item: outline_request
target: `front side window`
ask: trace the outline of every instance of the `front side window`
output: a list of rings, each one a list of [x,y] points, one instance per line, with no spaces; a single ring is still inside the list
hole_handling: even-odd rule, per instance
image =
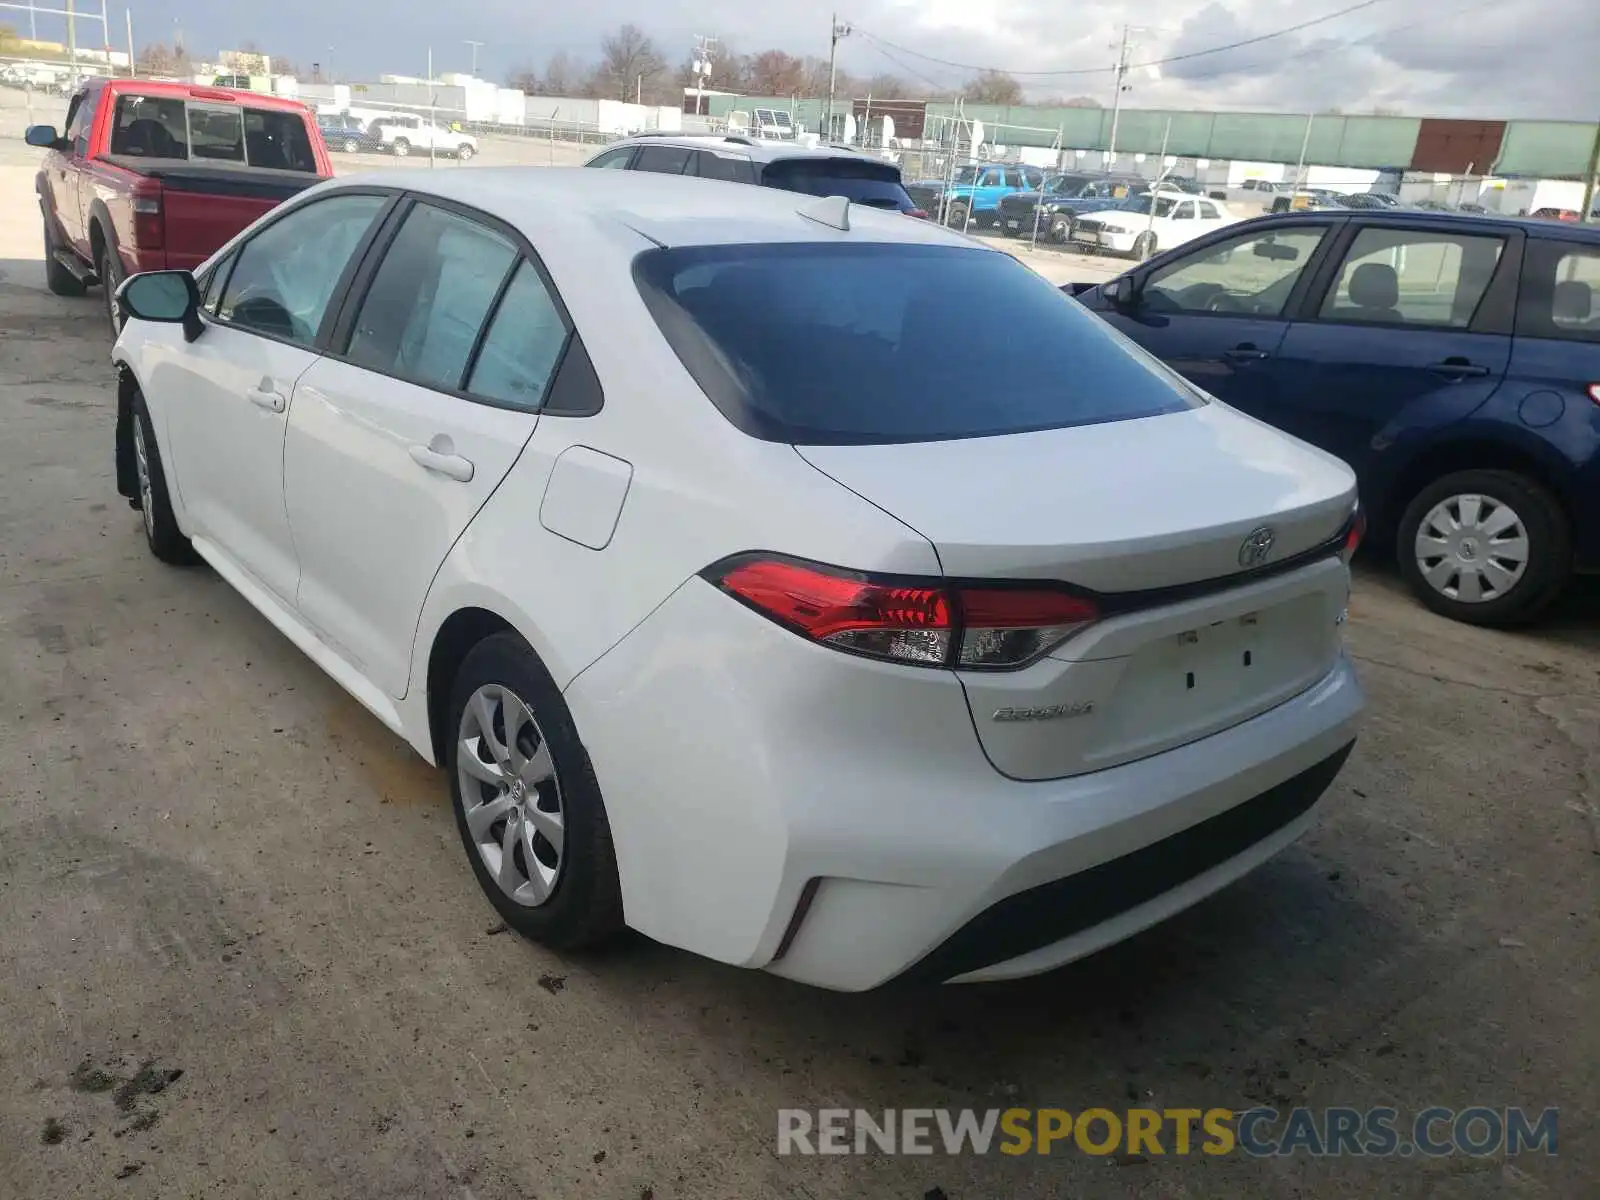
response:
[[[495,313],[474,364],[465,390],[475,396],[527,411],[538,411],[543,405],[548,386],[565,347],[569,331],[552,296],[539,272],[527,260],[522,260]]]
[[[74,99],[68,118],[67,137],[74,143],[74,153],[81,158],[88,154],[88,143],[98,105],[99,90],[84,92]]]
[[[309,347],[314,343],[339,279],[372,224],[388,203],[388,197],[366,194],[333,195],[304,205],[276,220],[249,240],[238,253],[216,313],[219,319],[238,327]]]
[[[693,155],[692,172],[702,178],[717,179],[736,183],[751,184],[755,182],[755,174],[752,163],[748,158],[718,154],[706,151],[695,151]]]
[[[614,169],[626,169],[634,149],[630,146],[605,152],[585,165],[591,168]]]
[[[1302,276],[1327,230],[1327,226],[1297,227],[1287,230],[1273,230],[1235,238],[1211,246],[1151,272],[1143,290],[1144,307],[1153,312],[1281,315],[1297,280]]]
[[[460,391],[471,352],[497,295],[519,253],[509,238],[460,214],[420,203],[411,210],[385,254],[356,317],[346,358],[353,364],[438,389]]]
[[[1370,226],[1360,229],[1320,310],[1321,319],[1344,322],[1420,325],[1444,328],[1467,328],[1489,286],[1505,244],[1502,237]]]
[[[782,243],[650,250],[635,260],[635,280],[660,330],[703,391],[727,418],[752,437],[805,444],[876,444],[975,437],[1119,420],[1185,410],[1205,402],[1181,379],[1034,272],[1006,255],[957,245]],[[1016,344],[1031,347],[1026,356],[1013,353]]]

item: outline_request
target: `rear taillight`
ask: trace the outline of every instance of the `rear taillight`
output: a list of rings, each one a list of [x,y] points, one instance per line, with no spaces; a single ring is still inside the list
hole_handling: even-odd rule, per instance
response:
[[[1599,406],[1600,404],[1600,383],[1591,383],[1587,389],[1587,393],[1590,399]]]
[[[1352,560],[1365,535],[1367,523],[1365,511],[1358,505],[1351,517],[1345,531],[1340,556],[1347,566]]]
[[[140,249],[161,249],[164,244],[164,230],[162,210],[162,196],[159,186],[138,185],[132,194],[133,240],[135,246]]]
[[[908,210],[904,210],[906,215],[910,217],[922,219],[928,219],[928,212],[919,208],[913,208]]]
[[[820,644],[859,655],[911,665],[979,670],[1015,669],[1029,664],[1099,618],[1093,601],[1064,591],[1020,585],[988,586],[953,585],[939,580],[880,578],[836,568],[772,557],[750,556],[717,565],[704,573],[712,583],[763,615]]]

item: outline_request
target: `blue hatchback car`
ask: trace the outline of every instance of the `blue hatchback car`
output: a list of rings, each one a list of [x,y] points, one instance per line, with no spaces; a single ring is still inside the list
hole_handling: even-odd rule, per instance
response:
[[[1530,621],[1555,598],[1573,573],[1600,569],[1600,228],[1535,220],[1413,211],[1320,211],[1269,216],[1229,226],[1104,283],[1064,288],[1140,345],[1220,400],[1341,457],[1357,472],[1372,536],[1393,546],[1403,575],[1425,604],[1444,615],[1478,625],[1508,625]]]

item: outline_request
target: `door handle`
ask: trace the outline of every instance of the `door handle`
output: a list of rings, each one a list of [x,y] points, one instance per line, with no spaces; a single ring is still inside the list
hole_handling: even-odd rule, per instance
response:
[[[408,448],[411,459],[425,469],[443,475],[460,482],[470,482],[475,474],[474,464],[465,457],[428,446],[413,443]]]
[[[1254,361],[1263,360],[1269,357],[1269,353],[1249,344],[1244,344],[1225,351],[1223,357],[1231,361]]]
[[[1449,378],[1460,379],[1472,377],[1483,377],[1491,374],[1488,367],[1470,362],[1464,358],[1454,357],[1432,364],[1427,368],[1432,372]]]
[[[259,407],[275,413],[281,413],[285,411],[288,399],[271,388],[253,387],[247,390],[247,396],[252,403]]]

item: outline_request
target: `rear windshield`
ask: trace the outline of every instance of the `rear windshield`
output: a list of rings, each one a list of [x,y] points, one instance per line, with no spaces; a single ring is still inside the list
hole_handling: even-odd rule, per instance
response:
[[[999,252],[960,246],[792,243],[649,250],[635,260],[635,281],[666,339],[712,402],[742,431],[765,440],[804,444],[876,444],[967,438],[1121,420],[1185,410],[1205,402],[1190,386],[1026,266]]]
[[[314,173],[317,168],[305,122],[299,113],[219,103],[187,102],[181,98],[125,95],[118,99],[110,139],[110,154],[123,156],[210,161]]]
[[[875,207],[905,211],[915,207],[903,186],[899,169],[891,164],[838,158],[812,159],[790,158],[768,163],[762,174],[762,182],[768,187],[820,196],[844,196],[853,202]]]

